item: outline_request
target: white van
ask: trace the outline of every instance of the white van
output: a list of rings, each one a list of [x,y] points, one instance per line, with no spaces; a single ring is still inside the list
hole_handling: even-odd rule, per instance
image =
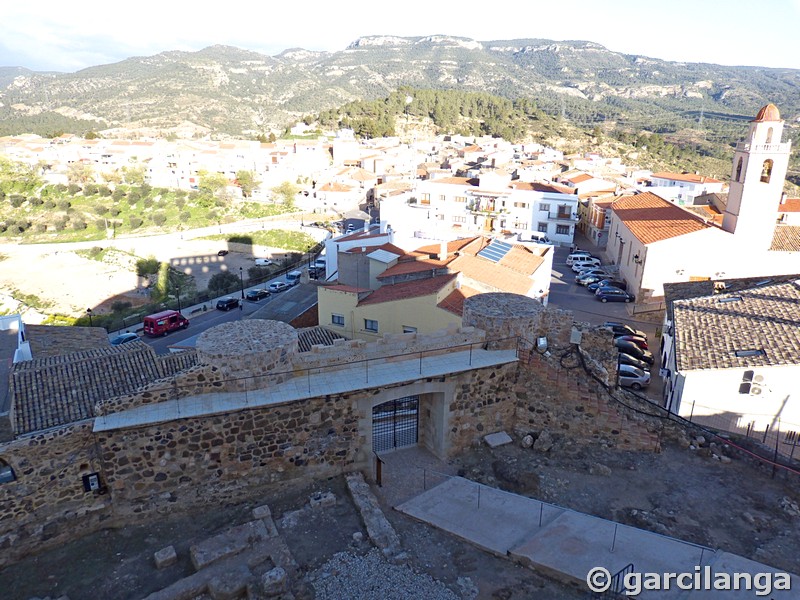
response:
[[[302,271],[297,270],[287,273],[286,278],[286,282],[291,286],[297,285],[300,281],[302,275]]]
[[[574,272],[577,272],[584,268],[599,267],[601,266],[601,262],[599,259],[589,256],[579,256],[574,258],[572,262],[571,267]]]
[[[587,251],[576,251],[568,255],[566,262],[567,266],[572,266],[574,260],[579,257],[584,256],[588,257],[592,255]]]

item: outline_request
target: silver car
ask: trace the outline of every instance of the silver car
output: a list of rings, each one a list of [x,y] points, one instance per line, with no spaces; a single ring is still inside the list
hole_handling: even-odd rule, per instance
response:
[[[650,374],[632,365],[624,364],[618,364],[618,381],[620,386],[626,387],[630,387],[631,389],[638,390],[648,386],[650,382]]]

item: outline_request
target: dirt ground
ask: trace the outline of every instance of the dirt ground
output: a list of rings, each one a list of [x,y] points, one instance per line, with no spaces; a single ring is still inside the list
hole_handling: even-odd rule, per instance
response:
[[[495,449],[475,448],[449,464],[465,477],[574,509],[734,553],[795,573],[800,572],[800,522],[798,480],[771,479],[769,469],[758,469],[737,458],[726,464],[705,455],[710,453],[667,445],[660,454],[620,452],[599,446],[581,446],[558,441],[547,454],[522,448],[518,442]],[[368,540],[363,524],[340,477],[310,485],[264,490],[238,505],[212,506],[134,527],[100,532],[0,571],[0,588],[9,600],[49,597],[138,599],[191,572],[188,556],[188,546],[232,525],[249,520],[252,507],[269,503],[277,524],[307,579],[297,596],[313,598],[313,574],[337,552],[366,553],[370,547],[369,541],[355,542],[352,534],[359,532]],[[579,600],[585,593],[549,580],[533,571],[487,553],[383,506],[384,512],[400,536],[413,569],[444,583],[461,598]],[[181,560],[175,565],[159,572],[153,566],[152,552],[173,543]],[[337,498],[336,506],[301,511],[313,492],[331,491]]]

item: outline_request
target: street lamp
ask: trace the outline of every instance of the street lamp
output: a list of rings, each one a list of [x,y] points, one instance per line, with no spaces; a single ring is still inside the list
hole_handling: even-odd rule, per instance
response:
[[[241,299],[244,300],[245,298],[243,284],[243,268],[239,266],[240,277],[241,295]]]
[[[175,289],[178,307],[178,312],[180,313],[181,311],[180,294],[180,290],[177,286]]]
[[[90,327],[92,327],[93,326],[92,321],[92,312],[91,308],[87,308],[86,312],[88,316],[89,320]]]

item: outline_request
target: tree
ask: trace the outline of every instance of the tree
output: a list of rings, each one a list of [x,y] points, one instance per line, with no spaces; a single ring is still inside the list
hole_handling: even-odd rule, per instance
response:
[[[240,284],[238,275],[235,274],[229,271],[223,271],[212,276],[209,281],[208,286],[208,290],[214,292],[225,292]]]
[[[138,276],[145,277],[148,275],[157,273],[159,269],[159,262],[153,256],[143,259],[138,259],[136,263],[136,271]]]
[[[76,184],[83,185],[94,181],[94,171],[92,165],[88,163],[80,161],[75,161],[67,168],[67,175],[68,181],[72,184]]]
[[[127,167],[128,166],[122,168],[122,174],[125,182],[131,185],[136,185],[140,186],[144,184],[145,178],[145,170],[143,166],[135,166]]]
[[[238,184],[242,191],[242,195],[246,198],[251,196],[254,190],[261,182],[257,180],[253,171],[243,170],[236,171],[236,179]]]
[[[288,208],[293,208],[296,196],[300,189],[294,184],[288,181],[285,181],[271,190],[278,200]]]
[[[198,189],[201,194],[213,197],[221,197],[225,195],[225,189],[228,185],[228,181],[226,177],[219,173],[211,173],[204,170],[198,171],[199,180]]]

